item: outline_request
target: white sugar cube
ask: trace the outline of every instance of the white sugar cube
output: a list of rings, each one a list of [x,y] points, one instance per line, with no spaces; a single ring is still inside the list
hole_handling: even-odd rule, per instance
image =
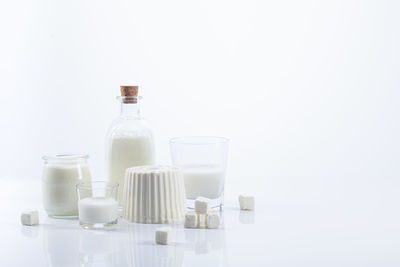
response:
[[[24,225],[32,226],[33,225],[38,225],[39,223],[39,218],[38,211],[36,210],[32,211],[24,212],[21,214],[21,223]]]
[[[240,195],[239,198],[240,209],[243,210],[254,210],[255,204],[255,200],[254,196],[246,196]]]
[[[209,208],[209,199],[204,197],[198,197],[195,201],[195,211],[201,214],[206,214],[208,212]]]
[[[156,244],[167,245],[169,244],[170,240],[170,234],[171,228],[169,227],[159,227],[161,228],[157,228],[155,234],[155,240]]]
[[[184,227],[187,228],[197,228],[198,226],[198,217],[196,213],[194,212],[189,212],[185,214],[185,218]]]
[[[206,223],[207,228],[214,229],[218,228],[220,224],[220,217],[218,213],[212,212],[214,213],[211,213],[207,214]]]

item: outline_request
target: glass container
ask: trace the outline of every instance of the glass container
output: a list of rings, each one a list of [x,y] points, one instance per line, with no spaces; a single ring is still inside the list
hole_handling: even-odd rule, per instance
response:
[[[107,176],[108,181],[118,183],[120,186],[118,200],[121,206],[124,183],[125,170],[130,167],[146,165],[153,165],[155,161],[154,143],[152,131],[146,121],[141,115],[139,107],[139,103],[142,97],[138,96],[122,96],[116,98],[120,103],[120,114],[113,122],[107,134],[106,149],[106,154]]]
[[[87,182],[76,185],[76,188],[78,196],[79,222],[82,227],[86,229],[93,229],[106,228],[117,224],[118,220],[118,207],[119,207],[117,198],[118,196],[118,183],[98,181],[96,182]]]
[[[229,140],[223,137],[199,136],[191,137],[179,137],[170,139],[170,147],[173,166],[174,165],[181,168],[184,178],[185,188],[188,208],[194,208],[194,200],[198,197],[205,197],[211,200],[211,207],[222,209],[224,202],[224,187],[228,153]]]
[[[90,155],[82,154],[59,154],[61,155],[49,156],[43,156],[44,164],[42,179],[42,188],[43,204],[46,211],[49,216],[58,218],[71,217],[77,217],[78,215],[77,197],[75,187],[76,184],[83,182],[90,182],[91,177],[87,161]]]

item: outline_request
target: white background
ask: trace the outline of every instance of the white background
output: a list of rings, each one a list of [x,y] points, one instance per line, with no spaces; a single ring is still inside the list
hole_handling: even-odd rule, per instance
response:
[[[216,135],[231,138],[229,172],[226,188],[233,195],[240,191],[262,192],[262,183],[273,177],[286,177],[288,184],[299,183],[302,177],[317,177],[318,182],[327,184],[338,177],[368,183],[368,177],[379,177],[383,192],[399,178],[400,142],[399,104],[400,66],[400,1],[175,1],[90,1],[86,0],[56,1],[0,1],[0,111],[1,131],[0,176],[4,177],[41,179],[42,155],[64,152],[86,152],[90,154],[90,165],[95,180],[104,179],[105,132],[119,109],[116,99],[121,84],[139,84],[143,102],[143,114],[154,126],[158,163],[170,163],[168,139],[180,135]]]
[[[400,1],[332,1],[206,0],[202,1],[68,0],[0,0],[0,237],[0,266],[40,266],[77,265],[104,258],[104,266],[114,266],[106,260],[118,262],[128,257],[136,267],[168,258],[183,261],[185,266],[305,266],[400,266],[400,167],[400,106]],[[90,154],[90,164],[94,180],[104,179],[105,133],[119,109],[116,99],[121,84],[139,84],[143,102],[143,114],[154,127],[158,163],[170,163],[168,139],[183,135],[216,135],[228,137],[231,141],[226,189],[224,224],[219,230],[189,231],[179,224],[173,231],[182,234],[182,246],[154,246],[154,225],[129,224],[121,220],[118,231],[101,233],[81,230],[76,221],[49,219],[41,208],[40,181],[43,155],[68,152],[85,152]],[[36,227],[22,227],[19,221],[20,211],[39,208],[41,224]],[[248,213],[239,211],[236,196],[241,193],[255,193],[256,211]],[[198,247],[211,247],[210,251],[195,253]],[[226,258],[226,264],[217,264],[221,257]]]

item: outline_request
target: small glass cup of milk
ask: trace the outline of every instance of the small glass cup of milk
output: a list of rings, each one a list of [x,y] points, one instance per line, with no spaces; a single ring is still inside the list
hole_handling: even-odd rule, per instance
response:
[[[172,161],[173,164],[181,169],[184,177],[185,188],[188,208],[194,209],[194,201],[198,196],[209,198],[211,203],[211,208],[219,208],[221,211],[224,203],[224,185],[228,154],[229,140],[223,137],[205,136],[192,136],[188,137],[178,137],[170,139],[170,146]]]
[[[79,223],[84,229],[98,229],[107,228],[116,224],[117,224],[119,212],[118,211],[118,183],[98,181],[94,182],[86,182],[78,184],[76,186],[78,197]]]

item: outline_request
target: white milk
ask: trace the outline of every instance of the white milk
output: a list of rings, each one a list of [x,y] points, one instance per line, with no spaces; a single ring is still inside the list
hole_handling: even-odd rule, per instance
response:
[[[186,195],[188,199],[195,199],[200,196],[212,199],[218,198],[221,194],[223,190],[225,173],[222,169],[217,166],[211,165],[206,165],[202,166],[181,166],[184,178],[185,187]]]
[[[150,137],[146,136],[117,136],[112,138],[111,144],[109,149],[108,158],[108,176],[110,181],[113,182],[119,183],[119,187],[118,200],[121,205],[123,192],[124,182],[125,170],[130,167],[146,165],[150,165],[154,164],[154,150],[153,143]]]
[[[78,209],[77,202],[78,202],[76,189],[75,185],[82,182],[90,182],[90,172],[87,164],[76,163],[74,164],[59,164],[46,164],[43,170],[42,185],[43,201],[44,207],[49,216],[78,216]]]
[[[89,223],[91,224],[102,223],[106,224],[117,220],[118,216],[118,202],[114,198],[108,197],[90,197],[79,200],[79,221],[83,223]]]

